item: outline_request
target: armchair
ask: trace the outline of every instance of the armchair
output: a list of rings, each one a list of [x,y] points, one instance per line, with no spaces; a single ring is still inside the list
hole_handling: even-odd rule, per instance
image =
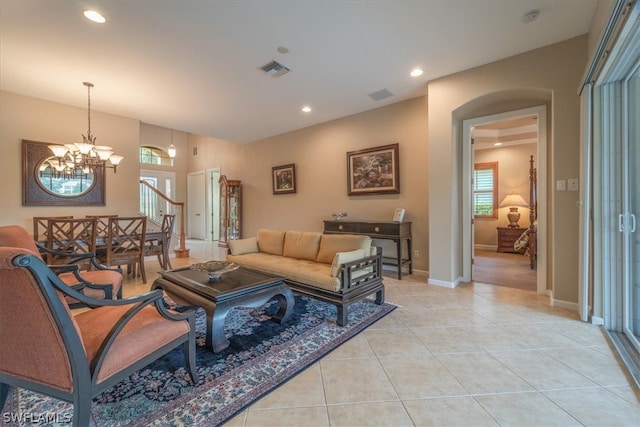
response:
[[[21,387],[74,403],[73,426],[89,426],[91,400],[105,390],[182,344],[188,373],[195,385],[198,381],[195,358],[195,315],[193,311],[178,313],[164,308],[162,293],[158,290],[134,297],[120,300],[95,300],[65,285],[51,269],[35,254],[22,248],[0,247],[0,301],[5,302],[0,313],[0,409],[4,406],[11,386]],[[63,296],[69,296],[95,308],[73,316]]]
[[[64,255],[68,260],[66,265],[51,266],[65,284],[74,286],[76,290],[81,290],[86,295],[98,299],[122,298],[122,288],[123,276],[120,269],[111,269],[99,264],[93,253],[83,253],[79,254],[65,253]],[[15,225],[0,226],[0,247],[14,247],[26,249],[33,253],[43,261],[42,253],[53,258],[59,258],[60,253],[36,243],[29,235],[25,228]],[[83,271],[78,263],[89,261],[94,269]]]

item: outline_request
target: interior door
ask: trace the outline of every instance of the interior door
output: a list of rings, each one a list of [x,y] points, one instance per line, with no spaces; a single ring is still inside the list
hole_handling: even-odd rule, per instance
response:
[[[197,239],[206,240],[206,226],[205,222],[206,218],[206,198],[205,171],[200,172],[189,173],[187,177],[187,200],[188,206],[187,210],[188,226],[188,236],[193,239]]]

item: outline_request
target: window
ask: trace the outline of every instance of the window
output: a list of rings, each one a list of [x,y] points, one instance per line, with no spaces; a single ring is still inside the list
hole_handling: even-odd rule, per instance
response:
[[[475,218],[490,218],[497,219],[498,216],[497,201],[498,161],[489,163],[476,163],[474,166],[473,189],[473,210]]]
[[[161,165],[166,166],[172,166],[171,159],[167,151],[163,150],[163,149],[151,146],[140,146],[140,163],[143,164]]]

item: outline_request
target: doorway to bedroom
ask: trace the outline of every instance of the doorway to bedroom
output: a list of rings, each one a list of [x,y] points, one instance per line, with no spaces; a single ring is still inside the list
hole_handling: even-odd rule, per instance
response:
[[[468,163],[469,167],[468,214],[470,226],[468,235],[469,268],[471,281],[539,292],[546,292],[543,280],[539,280],[538,233],[538,212],[545,207],[544,199],[540,201],[538,187],[539,169],[544,168],[537,159],[542,159],[540,145],[541,135],[546,133],[545,106],[478,118],[469,124],[465,120],[465,129],[469,135]]]

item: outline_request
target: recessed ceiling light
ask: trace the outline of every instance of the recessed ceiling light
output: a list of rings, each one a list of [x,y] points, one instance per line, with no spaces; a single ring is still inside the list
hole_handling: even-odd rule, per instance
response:
[[[92,10],[86,10],[83,12],[85,17],[90,20],[97,23],[105,23],[106,19],[99,12]]]
[[[497,146],[501,146],[504,144],[500,142],[497,142],[492,145]]]
[[[303,112],[307,113],[311,112],[311,108],[308,106],[304,106],[302,109]]]
[[[423,70],[419,68],[414,68],[410,73],[411,76],[413,77],[417,77],[422,75],[423,74]]]
[[[278,52],[282,54],[285,54],[289,52],[289,49],[287,47],[283,46],[279,46],[277,49]]]

